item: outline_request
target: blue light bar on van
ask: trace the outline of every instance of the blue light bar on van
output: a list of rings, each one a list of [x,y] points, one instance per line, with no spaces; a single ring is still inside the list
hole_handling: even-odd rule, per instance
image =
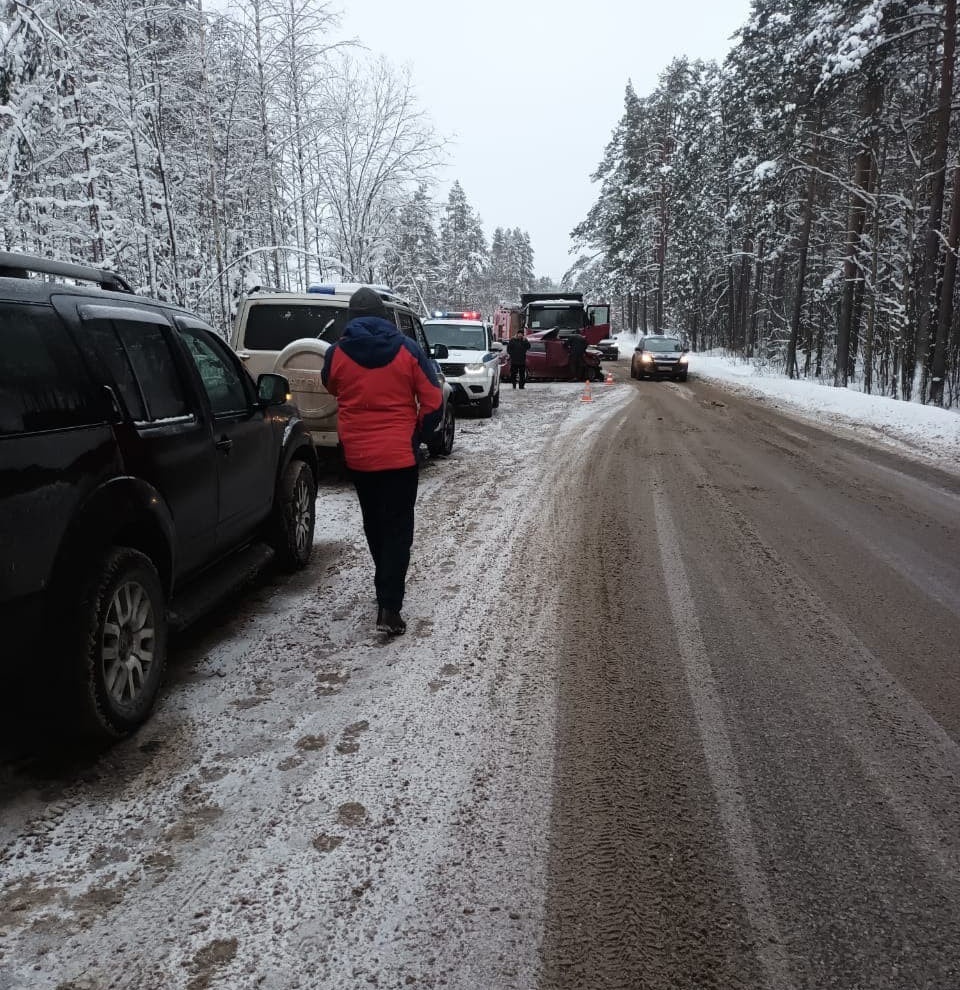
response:
[[[325,294],[334,295],[336,292],[336,286],[323,284],[324,285],[312,285],[307,289],[308,293]]]

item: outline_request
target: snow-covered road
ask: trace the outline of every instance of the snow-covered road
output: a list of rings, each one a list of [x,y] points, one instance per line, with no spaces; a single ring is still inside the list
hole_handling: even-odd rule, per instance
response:
[[[352,487],[333,477],[320,487],[315,558],[307,571],[289,579],[272,576],[236,598],[174,643],[167,685],[155,716],[139,734],[95,760],[62,756],[12,760],[1,771],[0,988],[147,988],[249,987],[292,988],[423,985],[528,986],[540,937],[553,744],[552,658],[556,655],[559,578],[544,555],[542,493],[578,476],[591,434],[631,396],[627,385],[594,389],[594,402],[582,403],[576,384],[553,384],[505,393],[494,420],[462,417],[454,457],[426,465],[421,475],[415,549],[408,582],[406,637],[388,641],[374,633],[372,574]]]
[[[832,434],[694,376],[688,384],[630,382],[624,359],[615,386],[596,386],[589,404],[576,384],[544,384],[507,392],[493,420],[462,417],[454,457],[424,465],[403,637],[389,642],[373,632],[372,574],[351,486],[332,476],[321,485],[315,559],[291,579],[269,573],[174,642],[171,669],[156,714],[138,735],[97,756],[63,747],[38,751],[7,727],[0,752],[0,990],[342,990],[441,986],[463,990],[594,990],[613,986],[760,988],[957,986],[960,937],[950,921],[960,908],[960,684],[955,657],[960,635],[960,481],[947,473]]]

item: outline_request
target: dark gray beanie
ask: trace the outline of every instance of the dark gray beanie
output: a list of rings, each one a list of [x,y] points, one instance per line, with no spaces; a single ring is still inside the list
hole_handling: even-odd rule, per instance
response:
[[[379,294],[370,288],[363,287],[354,292],[349,301],[348,307],[350,319],[367,316],[374,316],[387,319],[387,312],[384,303]]]

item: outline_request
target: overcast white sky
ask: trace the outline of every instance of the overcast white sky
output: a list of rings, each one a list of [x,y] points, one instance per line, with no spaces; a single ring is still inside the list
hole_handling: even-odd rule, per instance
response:
[[[659,73],[675,55],[721,59],[730,48],[730,35],[748,19],[750,0],[464,0],[340,0],[343,32],[398,64],[410,64],[421,102],[441,133],[451,137],[444,195],[452,180],[459,178],[489,237],[496,226],[517,226],[530,232],[538,274],[559,278],[571,262],[569,231],[583,218],[595,199],[596,189],[589,179],[622,112],[624,87],[630,77],[640,96],[652,90]]]

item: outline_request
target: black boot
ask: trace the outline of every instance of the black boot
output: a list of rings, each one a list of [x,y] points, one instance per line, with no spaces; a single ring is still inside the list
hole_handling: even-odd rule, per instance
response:
[[[377,630],[386,633],[391,636],[402,635],[406,630],[406,624],[399,612],[382,607],[378,608],[377,625]]]

